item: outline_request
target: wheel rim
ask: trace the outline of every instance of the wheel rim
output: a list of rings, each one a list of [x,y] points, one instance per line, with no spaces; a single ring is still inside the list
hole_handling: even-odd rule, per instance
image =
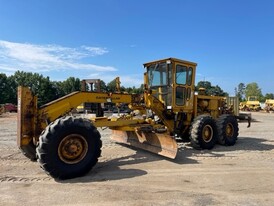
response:
[[[212,140],[213,136],[213,129],[210,125],[206,125],[203,129],[202,133],[203,132],[202,136],[204,141],[206,142],[210,142]]]
[[[59,145],[58,150],[58,155],[60,159],[64,162],[68,164],[75,164],[81,161],[86,156],[88,149],[88,144],[85,138],[82,136],[78,134],[71,134],[62,139],[62,140]]]
[[[226,136],[229,137],[233,137],[234,132],[234,128],[232,124],[230,123],[228,124],[227,125],[225,131],[226,132]]]

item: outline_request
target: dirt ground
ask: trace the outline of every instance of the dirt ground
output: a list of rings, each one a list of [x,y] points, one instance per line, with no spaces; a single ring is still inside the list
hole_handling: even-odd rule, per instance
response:
[[[252,113],[252,117],[257,121],[252,122],[251,128],[246,128],[247,123],[239,123],[240,133],[236,145],[228,147],[218,145],[212,150],[200,151],[192,149],[188,144],[181,144],[176,160],[171,160],[143,151],[137,150],[117,144],[109,140],[110,130],[99,130],[102,136],[103,143],[102,156],[96,166],[84,177],[63,181],[57,181],[46,175],[36,162],[32,162],[23,156],[16,145],[16,114],[5,114],[0,116],[0,205],[37,205],[122,205],[232,205],[274,205],[274,113]]]

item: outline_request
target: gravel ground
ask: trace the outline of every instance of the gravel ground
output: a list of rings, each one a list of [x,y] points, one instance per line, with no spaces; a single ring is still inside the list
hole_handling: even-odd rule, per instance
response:
[[[274,113],[252,113],[252,117],[255,119],[250,128],[246,128],[247,123],[239,123],[240,133],[236,145],[228,147],[218,145],[212,150],[194,150],[187,144],[181,143],[179,151],[175,160],[170,160],[145,151],[137,150],[117,144],[109,140],[110,130],[99,130],[102,136],[103,143],[102,156],[97,164],[86,176],[64,181],[57,181],[46,175],[36,162],[32,162],[23,156],[16,145],[16,114],[6,114],[0,116],[0,205],[37,205],[141,205],[265,205],[274,205]]]

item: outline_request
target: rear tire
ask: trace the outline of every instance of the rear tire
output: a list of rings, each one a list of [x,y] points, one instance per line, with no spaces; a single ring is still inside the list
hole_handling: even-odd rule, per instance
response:
[[[212,149],[216,143],[217,139],[217,129],[216,124],[214,120],[211,116],[205,115],[201,115],[197,117],[194,120],[190,129],[190,138],[192,146],[197,149]]]
[[[218,137],[218,143],[222,145],[232,146],[233,145],[236,143],[239,132],[238,123],[237,119],[232,115],[226,114],[224,114],[219,117],[217,121]]]
[[[100,157],[102,144],[99,133],[89,120],[80,118],[70,117],[63,117],[56,120],[46,128],[39,138],[39,145],[36,150],[37,151],[38,161],[43,169],[50,175],[55,178],[62,179],[68,179],[82,176],[91,170],[94,165],[98,162],[98,158]]]

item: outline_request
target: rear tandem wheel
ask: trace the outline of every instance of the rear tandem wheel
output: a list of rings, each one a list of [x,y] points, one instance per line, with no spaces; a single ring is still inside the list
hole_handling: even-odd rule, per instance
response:
[[[99,156],[100,158],[102,144],[99,133],[89,120],[81,118],[70,117],[63,117],[56,120],[45,129],[39,138],[39,144],[36,150],[37,151],[38,161],[43,169],[50,175],[55,178],[62,179],[67,179],[82,176],[91,170],[93,166],[97,163]]]
[[[233,145],[236,143],[239,132],[238,123],[237,119],[232,115],[227,114],[223,114],[225,115],[221,115],[217,120],[218,136],[218,143],[222,145],[232,146]]]

